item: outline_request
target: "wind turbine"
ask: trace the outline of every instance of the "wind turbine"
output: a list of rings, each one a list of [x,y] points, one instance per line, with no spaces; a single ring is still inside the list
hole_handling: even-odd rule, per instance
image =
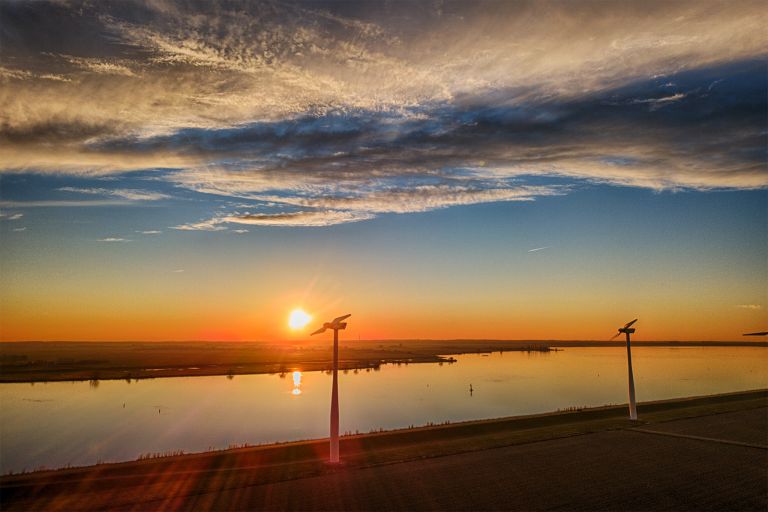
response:
[[[628,370],[629,405],[630,420],[637,420],[637,416],[634,381],[632,366],[630,342],[630,335],[635,332],[635,329],[631,327],[638,319],[634,319],[618,329],[618,332],[610,339],[613,340],[622,334],[626,335],[627,356]]]
[[[332,329],[334,333],[333,360],[333,373],[332,392],[330,422],[330,463],[334,464],[339,463],[339,414],[338,391],[338,331],[346,328],[347,323],[343,321],[350,317],[351,313],[336,318],[330,322],[324,323],[322,327],[310,334],[313,335],[324,333],[328,329]]]

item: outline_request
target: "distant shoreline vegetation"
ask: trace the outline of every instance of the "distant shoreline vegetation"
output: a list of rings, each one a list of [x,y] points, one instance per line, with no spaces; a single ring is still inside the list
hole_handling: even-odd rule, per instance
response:
[[[249,374],[277,374],[283,376],[292,371],[330,371],[331,351],[330,344],[314,340],[309,342],[266,343],[262,342],[9,342],[0,344],[0,383],[29,383],[55,381],[90,381],[94,387],[101,380],[124,380],[128,382],[152,378],[206,376],[233,376]],[[422,363],[452,364],[457,360],[452,356],[462,354],[489,354],[495,352],[549,353],[571,347],[621,347],[625,342],[575,341],[435,340],[371,340],[343,342],[340,351],[340,369],[345,372],[378,371],[383,364],[404,365]],[[632,342],[637,347],[768,347],[768,342],[761,341],[713,342],[640,342]]]

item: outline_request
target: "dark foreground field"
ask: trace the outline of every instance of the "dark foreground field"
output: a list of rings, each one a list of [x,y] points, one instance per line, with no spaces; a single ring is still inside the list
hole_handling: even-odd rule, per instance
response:
[[[314,339],[310,341],[273,343],[259,342],[26,342],[0,343],[0,382],[26,382],[80,380],[133,379],[188,376],[271,373],[330,370],[332,344],[326,339]],[[342,339],[340,349],[340,368],[345,369],[374,369],[385,363],[430,363],[451,362],[450,356],[458,354],[504,351],[550,351],[560,347],[621,346],[624,342],[468,340],[391,340],[363,341]],[[636,346],[747,346],[768,347],[768,342],[636,342]]]
[[[327,440],[202,454],[5,477],[0,480],[1,510],[488,510],[765,510],[768,505],[768,390],[761,391],[641,404],[639,410],[641,422],[626,421],[624,407],[606,407],[568,413],[539,415],[349,437],[342,439],[342,467],[326,466]]]

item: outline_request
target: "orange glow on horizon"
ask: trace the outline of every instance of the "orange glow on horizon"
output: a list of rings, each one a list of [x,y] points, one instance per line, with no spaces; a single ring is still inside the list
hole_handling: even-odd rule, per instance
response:
[[[369,276],[364,284],[343,289],[339,280],[309,272],[302,279],[276,274],[264,289],[255,282],[216,275],[194,283],[196,294],[172,280],[169,285],[160,279],[141,287],[120,281],[107,281],[111,286],[78,288],[60,283],[41,295],[34,286],[16,286],[9,289],[0,309],[0,341],[309,341],[307,326],[317,327],[342,311],[354,313],[354,319],[341,335],[341,340],[410,339],[608,340],[627,320],[639,317],[635,339],[640,340],[743,340],[741,333],[765,330],[766,309],[734,307],[745,300],[757,303],[754,299],[725,298],[706,287],[661,294],[653,287],[639,288],[626,295],[613,293],[600,282],[590,287],[571,286],[568,297],[544,286],[532,290],[514,291],[487,283],[458,283],[429,287]],[[221,281],[238,283],[224,292],[218,285]],[[722,283],[715,279],[712,288],[722,289]],[[355,283],[363,278],[352,275],[348,281]],[[143,294],[141,301],[134,299],[139,292]]]

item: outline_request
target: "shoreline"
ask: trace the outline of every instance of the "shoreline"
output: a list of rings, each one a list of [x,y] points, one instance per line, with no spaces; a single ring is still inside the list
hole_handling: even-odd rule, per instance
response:
[[[66,382],[116,380],[136,381],[146,379],[181,377],[254,375],[259,374],[283,374],[295,371],[330,371],[330,345],[315,341],[272,344],[260,342],[22,342],[0,343],[0,383]],[[514,352],[546,353],[572,348],[623,347],[625,342],[464,340],[380,340],[370,341],[344,342],[340,349],[340,371],[377,371],[383,364],[455,363],[454,355]],[[633,342],[634,347],[680,348],[697,347],[768,348],[768,342],[661,342]]]

